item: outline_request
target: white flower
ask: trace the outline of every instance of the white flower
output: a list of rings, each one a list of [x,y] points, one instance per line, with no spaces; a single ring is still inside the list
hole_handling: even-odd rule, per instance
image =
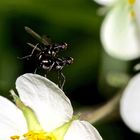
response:
[[[120,106],[120,111],[122,118],[126,124],[132,131],[140,133],[140,74],[138,74],[132,78],[128,84],[128,85],[124,91],[124,92],[121,99]]]
[[[101,33],[100,31],[101,41],[103,46],[106,52],[110,55],[116,58],[124,60],[132,60],[137,58],[140,57],[140,7],[140,0],[94,0],[97,2],[104,5],[108,6],[110,9],[107,14],[105,18],[101,27]]]
[[[107,5],[111,5],[116,1],[118,0],[93,0],[95,1],[99,4],[105,5],[109,6]]]
[[[103,140],[98,132],[92,125],[85,121],[81,121],[73,118],[73,110],[71,104],[69,100],[63,92],[59,87],[44,77],[40,76],[36,74],[24,74],[17,79],[16,84],[16,88],[18,92],[19,97],[12,92],[16,105],[4,97],[0,96],[0,130],[1,134],[0,136],[0,140],[10,140],[10,138],[13,140]]]

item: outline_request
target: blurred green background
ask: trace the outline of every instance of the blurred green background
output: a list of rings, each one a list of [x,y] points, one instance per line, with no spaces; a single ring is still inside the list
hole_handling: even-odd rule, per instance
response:
[[[126,82],[129,76],[130,75],[134,74],[132,66],[139,61],[137,60],[134,62],[126,62],[114,59],[108,56],[104,51],[100,43],[99,34],[100,28],[103,18],[96,13],[100,5],[95,4],[92,0],[72,0],[68,1],[60,0],[26,0],[22,1],[18,0],[0,0],[0,91],[1,95],[10,97],[9,94],[9,90],[15,87],[15,81],[18,76],[25,73],[29,72],[33,73],[35,69],[35,65],[25,60],[21,60],[16,57],[22,57],[30,54],[31,50],[32,49],[27,46],[26,42],[34,43],[35,40],[24,31],[24,26],[28,26],[34,30],[41,35],[49,35],[54,42],[67,42],[68,46],[69,46],[67,50],[63,52],[62,56],[70,56],[74,58],[74,63],[70,66],[64,68],[63,72],[66,77],[66,82],[64,90],[67,95],[71,100],[74,108],[85,106],[99,105],[105,102],[113,96]],[[109,122],[100,123],[96,125],[104,140],[109,140],[140,139],[139,135],[132,132],[126,127],[120,119]]]

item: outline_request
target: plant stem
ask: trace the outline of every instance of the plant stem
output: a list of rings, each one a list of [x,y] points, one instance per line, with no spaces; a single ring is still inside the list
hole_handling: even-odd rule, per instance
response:
[[[110,100],[104,105],[95,109],[95,107],[93,108],[87,108],[77,111],[81,113],[80,118],[80,119],[85,120],[91,123],[95,123],[101,120],[108,118],[108,116],[116,115],[116,113],[119,114],[118,112],[119,104],[121,96],[121,94],[119,93],[117,94]],[[109,118],[110,120],[110,117]]]

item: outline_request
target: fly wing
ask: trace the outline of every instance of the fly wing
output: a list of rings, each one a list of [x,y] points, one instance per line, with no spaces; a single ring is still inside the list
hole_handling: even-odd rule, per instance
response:
[[[46,38],[42,37],[37,33],[30,28],[26,26],[25,25],[25,29],[27,33],[28,33],[37,40],[41,43],[47,46],[50,45]]]
[[[44,35],[43,34],[42,39],[44,42],[48,42],[48,45],[52,46],[53,42],[52,44],[52,41],[50,37],[46,35]]]

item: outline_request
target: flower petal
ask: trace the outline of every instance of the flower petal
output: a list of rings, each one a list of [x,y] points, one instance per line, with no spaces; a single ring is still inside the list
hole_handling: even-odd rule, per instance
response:
[[[130,8],[128,4],[128,3],[122,1],[122,2],[117,5],[115,5],[110,12],[106,16],[101,28],[101,41],[106,52],[110,55],[119,59],[126,60],[131,60],[139,57],[140,55],[140,45],[138,32],[136,25],[134,21],[134,17],[131,14]]]
[[[25,119],[21,111],[11,102],[7,99],[1,96],[0,97],[0,134],[1,132],[0,139],[3,140],[9,140],[10,138],[10,136],[16,135],[20,135],[25,133],[26,131],[27,133],[27,128]]]
[[[74,121],[73,121],[64,138],[64,140],[102,140],[102,138],[99,133],[96,129],[97,128],[95,128],[89,123],[85,121],[82,121],[76,120]]]
[[[24,75],[19,77],[16,82],[16,87],[19,94],[20,98],[24,103],[26,105],[32,108],[36,114],[38,119],[42,126],[45,130],[49,131],[58,127],[64,123],[68,121],[72,118],[73,110],[71,104],[69,100],[65,95],[62,90],[58,88],[59,87],[46,78],[36,74],[24,74]]]
[[[108,6],[111,5],[117,1],[118,0],[93,0],[99,4]]]
[[[137,21],[139,26],[140,26],[140,0],[136,0],[134,6],[134,8],[136,16]]]
[[[136,132],[140,132],[140,74],[136,75],[134,78],[133,77],[130,81],[128,85],[125,90],[121,99],[120,106],[120,111],[122,118],[128,127],[132,130]]]

